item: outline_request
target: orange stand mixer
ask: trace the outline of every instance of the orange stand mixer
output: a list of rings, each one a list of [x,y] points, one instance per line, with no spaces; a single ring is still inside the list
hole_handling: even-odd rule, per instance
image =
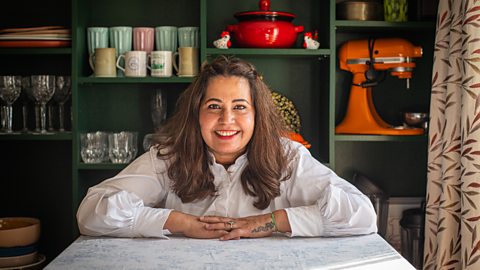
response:
[[[385,71],[401,79],[407,79],[407,88],[409,88],[409,80],[412,76],[412,71],[415,66],[412,58],[418,58],[422,56],[422,48],[417,46],[412,45],[409,41],[399,38],[383,38],[379,39],[374,39],[354,40],[348,41],[342,45],[339,51],[340,69],[353,73],[353,80],[349,97],[347,110],[344,118],[341,123],[336,126],[336,134],[369,134],[392,135],[418,135],[423,134],[424,130],[419,128],[394,127],[383,120],[376,111],[372,98],[372,87],[378,84],[380,79],[376,71]]]

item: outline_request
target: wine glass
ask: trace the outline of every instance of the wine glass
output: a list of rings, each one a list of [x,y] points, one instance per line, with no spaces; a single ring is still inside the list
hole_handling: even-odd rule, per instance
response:
[[[151,104],[151,116],[154,130],[157,131],[159,130],[163,123],[166,119],[167,111],[167,103],[166,96],[162,91],[161,89],[157,89],[152,99]]]
[[[65,114],[64,105],[71,95],[71,77],[69,76],[56,76],[56,85],[55,92],[52,99],[58,103],[59,119],[59,131],[64,133],[65,129],[64,125],[65,119]]]
[[[153,124],[153,128],[155,132],[158,132],[163,123],[166,119],[167,109],[167,102],[166,97],[163,93],[161,89],[157,89],[153,95],[150,106],[151,112],[151,117]],[[152,145],[155,139],[155,133],[145,134],[142,145],[146,152]]]
[[[22,103],[22,132],[28,132],[28,105],[30,100],[34,98],[30,95],[31,89],[31,83],[30,76],[22,76],[21,81],[22,79],[21,84],[22,90],[19,98]]]
[[[21,76],[0,76],[0,98],[4,101],[6,105],[4,110],[5,110],[5,121],[6,126],[4,131],[8,133],[13,133],[12,124],[13,113],[12,110],[12,105],[17,99],[20,95],[21,91]]]
[[[32,92],[35,102],[39,105],[40,109],[40,133],[44,134],[48,133],[46,129],[46,105],[48,101],[52,98],[55,91],[55,75],[31,75]]]

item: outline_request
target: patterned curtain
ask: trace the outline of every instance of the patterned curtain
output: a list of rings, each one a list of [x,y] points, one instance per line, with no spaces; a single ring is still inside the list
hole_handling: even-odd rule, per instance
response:
[[[431,96],[427,187],[424,253],[424,269],[480,269],[480,0],[440,0],[438,10]]]

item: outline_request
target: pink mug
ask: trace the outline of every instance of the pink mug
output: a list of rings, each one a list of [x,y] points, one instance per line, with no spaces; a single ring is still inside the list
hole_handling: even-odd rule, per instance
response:
[[[153,49],[154,47],[154,28],[150,27],[134,27],[133,30],[133,46],[135,51],[146,51],[147,55],[149,55]]]

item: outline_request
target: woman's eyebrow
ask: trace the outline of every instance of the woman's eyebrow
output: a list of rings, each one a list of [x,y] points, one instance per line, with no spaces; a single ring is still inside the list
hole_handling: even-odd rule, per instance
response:
[[[204,101],[206,102],[203,103],[209,103],[207,102],[213,101],[217,102],[222,103],[222,100],[217,98],[210,98]]]
[[[234,99],[233,102],[245,102],[249,104],[248,100],[244,99]]]

